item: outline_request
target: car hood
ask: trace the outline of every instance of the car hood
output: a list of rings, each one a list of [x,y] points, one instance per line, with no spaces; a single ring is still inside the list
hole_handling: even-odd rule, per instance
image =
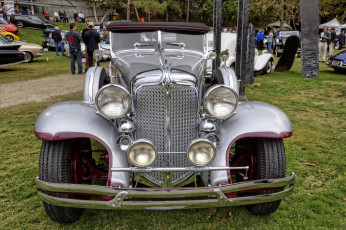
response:
[[[1,27],[2,27],[6,30],[7,29],[15,30],[18,28],[13,24],[2,24]]]
[[[339,60],[343,61],[346,60],[346,50],[343,51],[331,57],[330,59]]]
[[[128,78],[133,79],[137,74],[141,73],[162,68],[162,63],[166,60],[168,65],[170,65],[173,70],[179,70],[185,72],[191,73],[197,77],[204,72],[205,64],[206,60],[203,53],[190,51],[186,50],[178,50],[170,51],[166,50],[161,52],[161,55],[159,51],[147,50],[127,50],[114,53],[112,53],[112,57],[113,61],[117,63],[117,65],[120,69]]]
[[[42,48],[42,46],[36,44],[23,42],[19,41],[14,41],[16,42],[12,42],[12,44],[16,44],[21,45],[21,48],[30,49],[38,48]]]

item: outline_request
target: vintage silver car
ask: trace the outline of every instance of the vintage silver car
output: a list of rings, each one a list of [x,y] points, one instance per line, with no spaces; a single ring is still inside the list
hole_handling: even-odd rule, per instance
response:
[[[39,115],[34,128],[37,137],[43,141],[39,166],[39,175],[36,179],[38,194],[49,217],[57,222],[72,222],[77,220],[85,208],[123,210],[136,209],[157,210],[218,207],[245,205],[253,214],[269,214],[276,211],[282,199],[293,192],[294,173],[287,177],[283,139],[293,135],[290,120],[281,110],[269,104],[249,101],[240,101],[238,81],[233,70],[223,67],[215,69],[212,76],[206,76],[206,60],[215,58],[215,53],[208,51],[207,37],[208,27],[198,23],[125,23],[113,22],[107,28],[110,32],[111,60],[108,70],[96,66],[89,69],[85,77],[83,100],[58,103],[47,108]]]

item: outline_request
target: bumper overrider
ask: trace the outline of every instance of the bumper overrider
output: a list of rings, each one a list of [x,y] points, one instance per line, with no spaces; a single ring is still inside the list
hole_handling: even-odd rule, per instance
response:
[[[156,210],[183,209],[194,208],[203,208],[246,205],[269,202],[280,200],[289,195],[293,192],[295,174],[293,172],[289,177],[276,179],[266,179],[256,180],[220,186],[191,188],[114,188],[105,186],[78,184],[51,183],[42,181],[37,177],[36,182],[38,191],[38,195],[44,202],[55,205],[79,208],[102,209],[141,210],[139,209]],[[106,196],[114,196],[114,198],[108,201],[73,199],[56,197],[45,194],[43,191],[62,193],[80,194]],[[243,197],[229,198],[225,194],[248,191],[247,192],[262,190],[268,190],[275,188],[284,188],[284,190],[268,194],[245,196],[246,193],[242,193]]]

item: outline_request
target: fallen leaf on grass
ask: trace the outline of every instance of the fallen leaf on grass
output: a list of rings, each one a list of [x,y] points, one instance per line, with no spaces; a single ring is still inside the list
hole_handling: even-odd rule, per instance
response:
[[[261,83],[255,83],[253,84],[251,85],[253,86],[261,86]]]
[[[318,167],[318,164],[311,162],[307,162],[302,164],[305,164],[303,165],[309,166]]]
[[[228,219],[226,218],[231,218],[232,217],[232,213],[230,211],[229,213],[223,216],[222,219],[223,220]]]

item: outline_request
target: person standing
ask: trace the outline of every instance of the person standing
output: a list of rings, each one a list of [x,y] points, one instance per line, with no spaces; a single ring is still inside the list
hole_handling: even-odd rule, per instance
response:
[[[256,38],[256,45],[258,50],[262,50],[263,48],[263,46],[264,34],[262,26],[257,33]]]
[[[6,7],[5,2],[2,8],[3,16],[3,18],[7,21],[8,20],[7,15],[7,5]]]
[[[85,33],[89,30],[89,26],[90,20],[86,20],[86,29],[85,27],[82,31],[82,38],[85,44],[85,60],[86,58],[85,67],[85,73],[88,70],[89,66],[88,58],[87,45],[85,42]]]
[[[88,60],[89,67],[92,66],[93,66],[93,54],[94,50],[98,50],[98,43],[102,42],[101,41],[100,35],[95,29],[94,31],[94,26],[93,22],[89,22],[89,30],[85,33],[84,40],[85,38],[84,43],[86,44],[88,56]]]
[[[59,56],[59,46],[62,54],[62,56],[65,56],[64,51],[64,49],[62,43],[62,37],[61,33],[59,29],[59,27],[55,27],[55,31],[52,34],[52,39],[53,39],[55,43],[56,55]]]
[[[322,61],[324,64],[326,55],[328,44],[329,39],[330,41],[331,36],[329,32],[327,31],[327,27],[325,27],[324,26],[323,31],[320,35],[319,50],[319,61],[320,63]]]
[[[270,30],[267,38],[268,46],[269,53],[270,52],[272,52],[272,48],[273,36],[273,32],[274,31]]]
[[[339,45],[338,50],[341,50],[343,46],[345,43],[345,35],[344,31],[341,31],[340,35],[339,36]]]
[[[329,57],[332,56],[333,56],[334,46],[335,48],[335,43],[336,35],[335,28],[331,28],[331,32],[330,35],[331,35],[329,47]]]
[[[67,39],[69,44],[69,48],[71,65],[71,73],[74,74],[75,74],[75,61],[77,61],[78,70],[78,74],[82,74],[83,73],[83,69],[81,61],[82,56],[81,47],[82,37],[76,31],[76,23],[72,22],[74,23],[70,23],[70,30],[67,34]]]
[[[74,18],[74,21],[77,22],[78,14],[76,10],[74,13],[74,17],[73,15]]]

